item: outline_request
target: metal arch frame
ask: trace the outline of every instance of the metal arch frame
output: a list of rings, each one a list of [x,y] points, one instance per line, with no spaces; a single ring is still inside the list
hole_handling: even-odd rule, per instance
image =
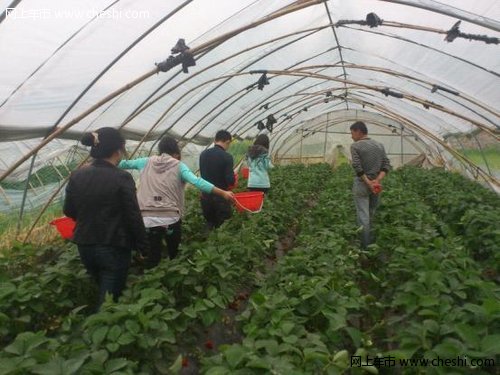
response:
[[[363,99],[353,98],[352,95],[348,98],[353,102],[373,108],[377,113],[386,115],[389,118],[400,123],[404,124],[410,128],[418,130],[418,134],[424,135],[425,137],[430,139],[435,143],[439,145],[449,152],[467,168],[467,167],[471,168],[486,181],[495,186],[500,188],[500,182],[494,177],[485,172],[485,171],[460,153],[456,151],[451,147],[446,144],[440,139],[423,127],[387,108],[377,103],[370,102]],[[295,127],[301,125],[296,123]]]
[[[254,111],[257,106],[259,110],[263,107],[261,106],[268,103],[270,98],[271,98],[283,91],[296,84],[308,78],[309,77],[301,77],[283,86],[280,90],[276,90],[270,95],[269,95],[244,113],[243,115],[238,115],[238,117],[228,128],[228,130],[232,130],[232,129],[237,127],[240,123],[244,122],[246,117],[251,115],[252,111]],[[296,92],[299,93],[304,90],[308,89],[323,83],[324,82],[320,82],[306,87]],[[250,120],[245,121],[252,124],[257,118],[261,116],[260,114],[253,116]],[[316,72],[320,72],[324,70],[320,70]],[[340,78],[340,75],[336,76]]]
[[[300,110],[303,106],[307,106],[311,107],[310,103],[305,103],[302,101],[306,99],[302,99],[287,105],[283,108],[273,111],[278,113],[286,110],[288,113],[292,112],[292,113],[296,110]],[[326,92],[331,91],[335,91],[340,89],[342,88],[336,87],[338,88],[333,88],[322,90],[318,92],[315,93],[311,93],[307,95],[302,95],[308,98],[317,96],[322,95]],[[252,122],[244,131],[245,132],[251,129],[254,125]],[[297,105],[293,110],[287,109],[291,106],[289,105],[294,105],[297,104]],[[292,98],[298,96],[302,96],[300,95],[294,95],[296,94],[292,95],[286,98]],[[324,102],[324,98],[319,101]],[[438,120],[443,121],[443,118]],[[282,123],[278,125],[282,125],[285,123]],[[353,89],[356,87],[352,87]],[[314,101],[314,99],[311,100]],[[330,101],[332,100],[331,98]]]
[[[165,134],[171,129],[183,118],[193,109],[205,99],[212,94],[230,80],[232,78],[227,78],[227,79],[219,83],[200,98],[198,99],[175,120],[162,134],[161,137]],[[279,46],[275,48],[266,55],[266,57],[287,47],[320,31],[321,30],[315,30],[311,32]],[[261,60],[262,56],[258,57],[238,70],[236,73],[242,72]],[[150,131],[154,130],[164,119],[168,111],[165,111],[158,119],[153,125],[150,129]],[[194,124],[192,128],[198,124],[203,118]],[[153,148],[156,144],[156,142],[150,147]],[[246,95],[251,90],[249,90],[244,94]],[[221,102],[222,105],[225,101]],[[184,133],[187,134],[188,132]]]
[[[341,82],[346,81],[351,84],[373,90],[378,91],[377,89],[370,85],[362,84],[355,82],[333,78],[328,76],[306,73],[302,72],[286,71],[275,71],[273,70],[268,73],[275,74],[287,75],[296,76],[303,76],[305,75],[311,77],[325,80],[329,80]],[[228,76],[224,76],[209,80],[195,87],[195,89],[201,88],[203,86],[212,82],[230,77],[242,76],[246,74],[240,73],[238,74],[233,74]],[[406,120],[408,123],[412,123],[423,132],[431,137],[435,141],[439,143],[443,143],[437,137],[428,131],[422,128],[410,121]],[[437,106],[430,103],[430,106],[444,112],[460,117],[460,116],[446,109],[447,108]],[[410,96],[407,98],[411,101],[416,102],[420,104],[428,102],[414,96]],[[186,94],[178,98],[176,102],[172,104],[172,107],[176,105]],[[381,106],[377,105],[376,106],[371,103],[369,103],[373,108],[380,109]],[[463,158],[461,154],[451,151],[451,154],[458,155]],[[480,170],[482,174],[486,174],[478,166],[475,170]],[[475,121],[470,121],[470,119],[465,118],[465,120],[476,124],[478,123]],[[443,144],[443,148],[444,147],[448,149],[449,147]],[[481,123],[479,127],[484,126]]]
[[[398,72],[392,71],[387,69],[383,69],[374,67],[361,67],[354,64],[350,66],[359,69],[365,69],[377,71],[381,71],[387,74],[395,76],[399,78],[403,77],[412,82],[414,81],[427,83],[428,85],[432,87],[432,83],[425,81],[409,75]],[[228,100],[233,98],[235,94],[233,94],[213,108],[209,110],[207,114],[206,114],[184,133],[183,137],[187,135],[192,129],[198,125],[201,120],[202,120],[210,113],[216,108],[222,105]],[[320,67],[327,67],[327,68],[331,67],[335,68],[339,66],[336,65],[316,65],[318,66],[300,68],[297,70],[306,69],[314,69]],[[164,134],[168,131],[189,111],[194,107],[192,105],[188,110],[181,115],[172,125],[165,130]],[[462,96],[467,100],[472,102],[478,106],[483,107],[482,105],[465,96]],[[475,111],[464,105],[458,102],[456,103],[476,113]],[[239,100],[238,98],[229,105],[224,108],[224,110]],[[162,116],[161,120],[171,109],[170,107]],[[253,110],[251,109],[242,117],[246,117]],[[213,116],[210,120],[211,121],[224,111],[220,111],[217,116]],[[241,128],[237,128],[235,124],[230,126],[234,126],[237,132],[239,132]],[[448,98],[446,95],[441,94],[443,97]],[[155,124],[155,128],[158,123],[158,120]],[[254,110],[258,105],[252,108]],[[485,107],[486,110],[490,110],[489,109]],[[244,93],[240,98],[245,95]],[[194,135],[195,137],[199,132]],[[265,100],[267,101],[269,97]],[[487,118],[486,120],[490,122]]]
[[[420,140],[420,138],[413,132],[406,135],[395,135],[389,132],[386,136],[394,137],[399,136],[404,136],[406,141],[407,142],[412,145],[415,149],[421,153],[426,153],[430,152],[428,145],[424,143],[425,147],[422,147],[411,140],[411,136]],[[278,155],[278,151],[280,151],[282,146],[274,153],[273,159],[278,160],[283,157],[286,156],[288,152],[300,142],[300,139],[293,143],[291,145],[288,141],[295,135],[289,134],[287,138],[283,140],[282,145],[288,144],[289,146],[287,149],[281,153],[281,156]],[[313,125],[312,128],[308,128],[307,131],[311,131],[313,128],[312,132],[320,131],[324,127],[334,127],[342,124],[346,122],[352,120],[343,120],[335,122],[329,122],[327,120],[320,123]],[[374,125],[381,128],[387,128],[387,124],[377,121],[370,121],[370,125]],[[327,112],[327,114],[332,114],[338,111],[333,111],[331,112]],[[404,131],[408,131],[407,128],[403,127]],[[308,136],[303,136],[302,140],[303,139]],[[350,133],[344,133],[347,135]]]
[[[1,181],[20,166],[24,162],[34,155],[43,147],[59,135],[67,130],[104,104],[108,102],[124,92],[130,89],[158,72],[158,67],[144,74],[120,88],[111,93],[82,113],[61,127],[56,129],[34,148],[7,169],[0,177]],[[328,0],[298,0],[293,3],[258,20],[234,30],[221,35],[190,50],[194,56],[203,53],[231,38],[247,30],[251,29],[280,17],[321,3]],[[34,222],[27,234],[25,240],[26,241],[39,220],[54,198],[66,183],[67,178],[49,199]]]
[[[99,80],[113,66],[127,53],[133,48],[142,40],[153,31],[171,17],[183,8],[194,0],[186,0],[164,17],[161,19],[142,34],[124,50],[117,56],[94,78],[64,111],[47,133],[44,138],[45,139],[51,134],[71,110],[80,100]],[[31,177],[32,171],[37,154],[37,152],[33,153],[29,171],[26,182],[26,186],[24,190],[23,195],[17,229],[18,234],[19,232],[23,214],[24,214],[24,209],[29,183]]]
[[[472,65],[485,70],[491,73],[493,72],[486,70],[486,69],[479,66],[468,61],[452,55],[446,54],[449,56],[453,58],[467,63],[472,64]],[[422,47],[427,48],[433,50],[437,52],[444,53],[429,46],[427,46],[424,44],[417,43],[410,40],[404,40],[409,42],[414,43]],[[400,39],[398,36],[389,36],[384,34],[380,34],[386,36],[393,38]],[[367,30],[356,29],[352,28],[350,29],[357,30],[365,31]]]
[[[236,94],[235,92],[217,105],[208,111],[201,119],[196,122],[181,135],[181,137],[185,137],[191,131],[203,120],[214,110],[233,98]],[[242,93],[239,97],[235,99],[221,111],[217,115],[212,117],[209,121],[212,121],[221,114],[228,108],[235,103],[240,99],[250,93],[254,88],[247,90],[247,88],[236,91]],[[173,128],[180,118],[187,114],[194,107],[191,107],[185,112],[164,131],[160,136],[160,138]],[[159,121],[155,122],[154,127],[161,123],[166,115],[172,108],[171,106],[167,111],[164,112]],[[200,132],[207,125],[205,125],[192,137],[196,137]],[[158,141],[157,139],[150,149],[152,149]],[[300,80],[296,81],[286,87],[289,87],[295,83]],[[229,79],[223,82],[227,82],[230,78]],[[293,66],[298,64],[294,64]]]
[[[375,95],[374,95],[360,91],[360,100],[368,100],[364,97],[366,96],[370,96],[376,99]],[[311,107],[314,105],[318,105],[319,104],[324,103],[324,100],[318,100],[317,102],[312,105],[308,105]],[[323,92],[318,92],[310,95],[319,96],[323,94]],[[358,91],[357,88],[353,87],[351,88],[353,92]],[[299,125],[303,123],[303,121],[301,122],[292,126],[296,126]],[[377,100],[375,103],[369,102],[371,103],[380,105],[380,104]],[[402,117],[405,115],[398,113],[398,116]],[[355,93],[350,96],[358,97]],[[287,125],[293,120],[289,120],[286,124]],[[303,105],[299,105],[295,108],[299,108]],[[280,138],[285,134],[280,134],[279,138]],[[284,123],[279,124],[284,126]],[[323,114],[318,114],[318,116],[322,115]],[[306,121],[308,120],[303,120]]]
[[[241,90],[237,92],[230,97],[231,98],[237,95],[238,93],[239,92],[243,94],[239,96],[241,97],[240,98],[246,94],[246,89],[241,89]],[[181,137],[185,137],[190,131],[194,129],[194,126],[192,126],[186,130],[181,136]],[[175,105],[179,100],[177,102],[170,106],[167,110],[168,113]],[[201,129],[196,133],[191,137],[196,137],[200,133],[202,129]],[[159,140],[158,138],[151,147],[151,151],[153,148]],[[242,73],[242,74],[231,75],[231,79],[232,78],[237,75],[243,75],[246,73]],[[161,138],[169,129],[165,130],[160,137]],[[200,88],[205,84],[201,84],[196,88]],[[213,81],[215,80],[211,80],[209,81]],[[230,99],[225,99],[228,100]],[[234,100],[233,103],[235,102]]]
[[[66,109],[62,115],[58,119],[51,130],[58,126],[63,119],[80,100],[100,79],[100,78],[106,74],[108,70],[112,68],[117,62],[146,37],[183,8],[194,0],[186,0],[175,8],[165,16],[158,21],[143,33],[126,48],[119,54],[95,77]]]
[[[462,115],[449,110],[444,106],[433,103],[410,94],[406,94],[404,99],[409,99],[419,104],[425,104],[440,111],[444,112],[469,122],[491,134],[493,137],[498,138],[498,137],[491,133],[491,129],[478,121],[474,120]],[[362,83],[356,82],[350,80],[346,80],[347,83],[357,86],[364,87],[368,89],[377,91],[380,89],[375,86]],[[300,71],[306,68],[302,68],[301,70],[289,71],[284,71],[272,70],[267,73],[274,74],[299,75]],[[340,82],[344,81],[337,78],[333,79],[332,77],[321,75],[315,74],[311,74],[310,77],[313,78],[317,78],[325,80],[330,80]],[[325,67],[325,65],[318,65],[308,68],[315,69],[321,67]]]
[[[414,7],[426,10],[436,13],[456,18],[487,28],[496,31],[500,32],[500,25],[492,20],[457,8],[453,8],[461,12],[461,14],[452,11],[452,8],[451,6],[440,3],[438,5],[444,6],[448,8],[448,10],[436,8],[431,6],[430,3],[436,3],[433,1],[426,0],[430,5],[425,5],[422,1],[418,2],[414,2],[406,0],[378,0],[380,1],[398,4],[407,6]],[[484,21],[479,21],[474,19],[470,15],[478,16],[484,19]]]
[[[344,79],[347,79],[347,73],[345,67],[342,51],[337,33],[335,29],[328,4],[324,2],[325,8],[330,24],[338,49],[340,59],[342,67]],[[347,84],[344,84],[345,92],[345,93],[346,98],[348,94],[347,85]],[[345,99],[346,110],[350,108],[349,107],[347,99]]]
[[[330,81],[344,82],[357,86],[364,87],[371,90],[379,91],[381,89],[371,85],[363,84],[347,80],[338,79],[323,75],[307,73],[300,71],[279,71],[271,70],[267,73],[280,75],[301,76],[306,76],[323,80]],[[407,99],[420,104],[425,104],[438,110],[463,119],[470,122],[478,127],[482,128],[487,131],[490,132],[489,128],[482,124],[476,121],[455,113],[449,110],[445,107],[436,105],[413,95],[408,95]],[[191,89],[193,90],[197,90],[210,83],[230,77],[236,77],[251,73],[238,73],[236,74],[226,75],[206,81]],[[185,93],[178,98],[167,110],[168,113],[179,102],[190,93]]]
[[[487,109],[485,110],[490,110],[488,109],[482,105],[477,103],[475,104],[481,107]],[[466,106],[463,107],[466,108],[472,111],[471,109]],[[416,79],[414,77],[408,76],[409,77]],[[197,133],[193,136],[195,136],[199,133]],[[465,97],[463,94],[462,97]],[[431,83],[428,84],[432,85]],[[491,122],[488,120],[487,120],[487,121]],[[362,53],[361,51],[360,53]]]
[[[320,31],[328,27],[328,25],[315,28],[306,29],[296,32],[283,35],[245,49],[226,57],[196,72],[167,90],[148,103],[144,102],[139,106],[135,108],[131,115],[129,115],[125,121],[120,125],[120,129],[127,125],[131,121],[141,113],[164,97],[165,96],[179,87],[188,81],[210,69],[213,67],[218,65],[239,55],[254,49],[276,41],[287,38],[291,36],[315,30]],[[157,89],[154,92],[146,101],[159,91],[167,83],[174,77],[171,77]],[[151,128],[145,135],[143,140],[145,140],[149,133],[155,129]]]
[[[35,147],[17,161],[6,171],[0,177],[0,181],[21,165],[25,161],[35,154],[43,147],[59,135],[63,133],[94,111],[123,92],[128,90],[150,77],[159,71],[157,66],[155,68],[147,72],[125,85],[109,94],[86,110],[62,126],[56,129],[46,138]],[[285,15],[307,8],[311,6],[320,4],[327,0],[301,0],[280,10],[266,16],[258,20],[234,30],[221,35],[207,42],[203,43],[197,47],[191,49],[191,53],[195,56],[200,54],[238,34],[244,31],[251,29]]]
[[[323,115],[326,113],[330,113],[332,111],[322,111],[324,112],[318,114],[314,117],[310,119],[303,120],[295,124],[291,125],[285,129],[281,129],[284,131],[277,137],[279,138],[274,139],[273,146],[271,150],[277,145],[279,140],[281,140],[281,138],[289,136],[289,133],[292,132],[294,127],[300,126],[304,124],[304,122],[309,121],[313,119]],[[319,100],[314,103],[309,105],[311,106],[310,107],[324,104],[324,100]],[[358,97],[355,93],[350,96],[356,98]],[[421,140],[421,142],[425,144],[429,147],[428,143]],[[288,125],[291,121],[290,119],[286,125]],[[364,100],[366,99],[362,98],[358,100]],[[285,141],[281,141],[280,145]],[[398,121],[396,122],[400,123],[402,122]],[[279,125],[284,125],[284,123],[283,123]],[[278,149],[276,152],[280,151]],[[395,120],[393,119],[393,121],[397,121]],[[402,115],[397,114],[400,116]],[[379,103],[374,103],[377,104]]]
[[[483,115],[472,108],[467,106],[463,103],[461,103],[457,100],[455,100],[453,96],[447,96],[443,94],[441,90],[437,90],[434,94],[441,96],[448,100],[452,101],[458,105],[462,106],[496,127],[500,127],[496,123],[487,118]],[[373,54],[369,54],[369,56],[374,56],[390,63],[396,66],[405,67],[398,64],[391,60]],[[485,107],[487,111],[491,113],[493,109],[488,107],[484,104],[476,103],[474,100],[474,104],[482,108]],[[414,82],[410,82],[422,88],[427,88],[424,84]],[[470,99],[472,98],[463,93],[459,93],[459,97]],[[354,49],[348,49],[357,53],[363,54],[364,53]],[[412,73],[420,75],[420,73],[412,70]],[[494,113],[494,115],[499,116],[500,113]],[[356,65],[358,64],[352,63],[350,63]],[[386,67],[381,69],[387,69]]]
[[[327,115],[334,112],[340,112],[340,110],[333,110],[335,111],[326,110],[316,115],[315,117],[303,120],[298,123],[292,125],[288,128],[284,129],[280,129],[283,131],[278,138],[273,139],[273,144],[271,148],[272,150],[275,146],[279,145],[279,147],[276,151],[277,153],[285,142],[287,137],[292,133],[294,128],[304,125],[309,121],[311,121],[321,116]],[[433,144],[433,142],[428,142],[425,137],[421,137],[419,133],[412,130],[412,134],[420,140],[418,141],[425,145],[426,148],[430,148]],[[386,118],[395,122],[401,126],[401,121],[383,115],[378,112],[370,112],[363,108],[360,110],[356,109],[356,111],[360,111],[366,113],[372,113]],[[355,103],[359,105],[361,101],[366,101],[363,97],[358,98],[356,94],[351,95],[356,99]],[[322,105],[325,101],[317,101],[314,105]],[[283,136],[285,139],[279,143],[278,142]],[[391,125],[387,123],[386,127],[391,127]],[[326,121],[318,123],[322,124]]]
[[[269,108],[273,108],[287,100],[290,96],[282,97],[269,101],[270,98],[280,93],[294,84],[308,78],[309,77],[302,77],[288,85],[284,88],[280,90],[275,92],[264,100],[258,103],[258,104],[247,111],[247,114],[251,114],[253,112],[251,111],[258,112],[254,109],[259,106],[259,111],[261,107],[260,104],[264,103],[268,104],[273,103],[273,106]],[[252,128],[256,120],[263,115],[257,112],[250,120],[245,121],[248,125],[248,129]],[[301,93],[307,89],[308,90],[316,86],[324,84],[322,80],[321,82],[310,85],[296,92],[294,95],[306,95]],[[232,131],[233,125],[236,129],[238,122],[231,124],[231,126],[227,129]],[[238,131],[246,124],[244,124],[234,131]],[[326,69],[321,69],[315,72],[320,73]],[[338,78],[344,75],[342,74],[334,76]],[[239,121],[240,125],[243,121]],[[343,88],[339,87],[338,90]],[[244,130],[245,133],[248,130]]]
[[[382,31],[369,30],[361,28],[352,27],[348,25],[342,25],[338,27],[341,27],[352,30],[381,36],[398,40],[402,41],[407,43],[414,44],[420,47],[431,50],[434,52],[450,57],[459,61],[470,65],[476,68],[480,69],[497,77],[500,77],[500,73],[495,72],[488,69],[463,58],[453,55],[430,46],[406,38],[395,34],[380,32]]]
[[[374,67],[373,70],[380,69],[377,71],[383,71],[384,73],[391,74],[397,76],[403,76],[409,80],[412,81],[422,82],[427,84],[432,87],[432,83],[412,76],[402,73],[391,70],[379,68]],[[495,115],[498,116],[498,114],[494,112],[490,109],[484,105],[473,100],[466,95],[461,94],[461,97],[477,106],[482,108]],[[479,114],[467,106],[454,100],[454,99],[449,98],[441,93],[438,93],[449,100],[453,101],[474,113]],[[480,115],[479,116],[484,118],[487,121],[491,123],[491,120],[485,118]],[[351,67],[356,67],[359,69],[354,63]],[[243,117],[247,117],[246,113]],[[359,51],[359,53],[365,53],[360,51]],[[240,122],[242,119],[240,116]],[[235,126],[234,124],[231,126]]]
[[[389,69],[372,66],[364,65],[353,64],[348,67],[355,69],[366,70],[373,71],[390,75],[394,76],[398,78],[405,78],[407,82],[414,84],[421,87],[425,88],[424,84],[425,85],[429,85],[432,89],[432,83],[428,81]],[[486,111],[495,116],[500,118],[500,112],[498,112],[484,104],[477,101],[465,94],[457,90],[456,91],[460,93],[459,97],[472,104]],[[442,92],[438,92],[438,96],[439,95],[446,99],[454,102],[460,106],[465,108],[469,110],[475,114],[481,117],[485,120],[493,125],[497,128],[500,128],[500,126],[493,122],[489,119],[479,114],[475,110],[456,100],[443,94]],[[311,66],[310,69],[315,69],[319,66]],[[304,70],[308,69],[310,67],[305,67]],[[382,83],[384,81],[379,81]]]
[[[428,81],[421,79],[402,73],[389,69],[363,65],[351,64],[349,68],[374,71],[387,74],[399,78],[405,78],[409,82],[415,84],[415,82],[428,85],[432,88],[432,83]],[[497,112],[483,104],[478,102],[464,94],[461,93],[460,97],[464,99],[464,100],[481,108],[495,116],[500,118],[500,113]],[[303,70],[323,68],[325,67],[330,68],[336,68],[339,66],[333,65],[314,65],[316,66],[311,66],[299,68],[296,70]],[[456,103],[476,114],[476,112],[463,104],[464,103]],[[442,96],[450,101],[452,99],[441,93],[441,97]],[[486,120],[491,123],[490,119],[484,119]],[[494,125],[499,128],[499,126],[492,123]]]

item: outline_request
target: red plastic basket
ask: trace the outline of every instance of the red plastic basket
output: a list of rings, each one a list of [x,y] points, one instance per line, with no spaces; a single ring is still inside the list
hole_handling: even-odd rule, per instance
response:
[[[242,177],[248,179],[249,175],[249,168],[247,167],[242,167],[241,169]]]
[[[76,223],[72,218],[66,217],[63,217],[55,219],[49,223],[54,226],[55,226],[57,230],[60,234],[62,238],[67,239],[71,239],[73,236],[74,229],[76,225]]]
[[[235,199],[235,203],[237,210],[241,212],[246,211],[256,213],[261,211],[263,205],[264,197],[264,193],[259,191],[253,192],[243,192],[234,194]]]

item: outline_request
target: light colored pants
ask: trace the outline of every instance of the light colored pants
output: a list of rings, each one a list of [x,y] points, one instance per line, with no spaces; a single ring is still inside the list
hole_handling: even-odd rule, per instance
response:
[[[365,183],[360,178],[356,177],[354,180],[353,189],[353,193],[357,214],[357,224],[363,227],[361,234],[361,244],[364,249],[372,242],[373,218],[377,207],[379,203],[379,196],[373,194]]]

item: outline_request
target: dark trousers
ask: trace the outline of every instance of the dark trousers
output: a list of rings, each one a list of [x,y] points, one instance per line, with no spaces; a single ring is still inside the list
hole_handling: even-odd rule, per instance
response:
[[[87,271],[99,285],[99,296],[97,310],[101,305],[105,298],[106,293],[111,293],[115,302],[125,287],[131,260],[131,249],[121,248],[105,245],[77,245],[81,260]]]
[[[225,220],[231,218],[232,214],[232,210],[231,203],[221,197],[214,195],[202,194],[201,201],[201,208],[209,230],[216,228],[222,225]]]
[[[269,190],[269,188],[250,187],[248,187],[248,190],[251,191],[260,191],[264,193],[265,194],[267,194]]]
[[[181,220],[168,226],[168,228],[162,227],[153,227],[148,229],[148,234],[150,246],[149,254],[147,254],[146,265],[148,267],[154,267],[159,264],[160,261],[165,248],[164,241],[165,241],[167,251],[170,259],[174,259],[177,255],[182,235],[182,222]]]

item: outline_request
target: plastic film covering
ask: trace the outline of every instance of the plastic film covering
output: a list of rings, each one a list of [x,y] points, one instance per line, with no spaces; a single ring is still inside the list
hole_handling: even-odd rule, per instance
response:
[[[358,118],[366,119],[371,132],[387,147],[395,165],[410,163],[445,166],[462,172],[498,190],[499,185],[500,21],[500,3],[495,0],[393,0],[324,1],[318,0],[162,1],[158,0],[134,1],[130,0],[46,1],[0,1],[0,72],[0,197],[5,207],[27,205],[26,201],[43,203],[60,195],[66,174],[87,155],[77,142],[83,132],[105,126],[119,127],[129,141],[128,148],[133,155],[153,153],[159,138],[167,133],[183,141],[183,155],[195,169],[199,152],[210,144],[217,129],[227,128],[239,139],[252,139],[261,131],[270,132],[275,160],[290,162],[334,161],[334,157],[346,156],[351,141],[347,126]],[[197,62],[184,73],[179,65],[160,73],[155,64],[165,60],[180,37],[184,39]],[[56,183],[57,187],[49,198],[41,193],[38,200],[26,194],[38,186]],[[16,205],[6,192],[14,185],[23,198]],[[375,13],[381,21],[374,25],[363,24],[369,13]],[[271,115],[276,121],[269,130],[263,130]]]

